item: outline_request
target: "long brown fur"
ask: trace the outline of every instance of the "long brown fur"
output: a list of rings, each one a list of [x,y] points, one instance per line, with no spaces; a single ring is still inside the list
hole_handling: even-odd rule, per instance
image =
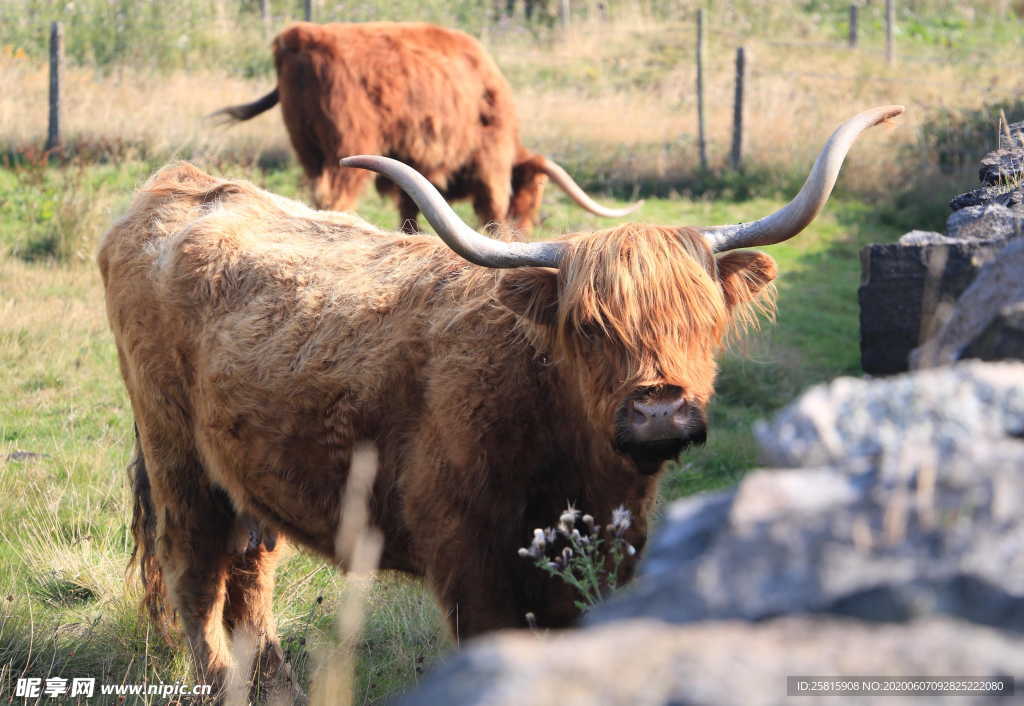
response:
[[[728,331],[771,302],[774,262],[762,253],[731,253],[715,258],[695,230],[636,225],[568,236],[563,269],[492,270],[469,265],[435,237],[381,232],[351,214],[314,211],[243,182],[214,179],[186,163],[165,167],[141,189],[125,216],[105,236],[99,255],[108,313],[138,429],[140,455],[135,476],[137,539],[149,581],[161,581],[169,606],[179,617],[201,675],[218,682],[230,666],[229,636],[242,628],[262,636],[265,654],[279,654],[270,603],[276,547],[259,538],[278,534],[334,560],[334,540],[339,520],[339,500],[355,442],[370,439],[381,456],[371,504],[371,521],[385,533],[382,566],[424,576],[460,637],[522,624],[528,610],[547,628],[568,625],[576,615],[573,593],[516,555],[535,527],[549,525],[569,500],[604,522],[623,503],[636,518],[627,539],[642,548],[658,481],[614,449],[614,408],[632,388],[678,385],[694,404],[703,405],[712,396],[716,354]]]
[[[225,108],[215,114],[228,119],[247,120],[270,108],[278,99],[292,144],[311,184],[317,208],[340,210],[353,209],[371,176],[367,171],[340,168],[339,159],[356,154],[380,154],[404,161],[428,178],[449,200],[470,199],[482,223],[512,226],[519,232],[528,232],[535,224],[546,177],[538,167],[542,159],[522,146],[511,88],[483,46],[468,34],[428,24],[379,22],[347,24],[296,23],[283,30],[272,42],[278,81],[276,90],[253,103]],[[376,179],[378,190],[397,199],[401,228],[415,233],[418,208],[385,178]]]

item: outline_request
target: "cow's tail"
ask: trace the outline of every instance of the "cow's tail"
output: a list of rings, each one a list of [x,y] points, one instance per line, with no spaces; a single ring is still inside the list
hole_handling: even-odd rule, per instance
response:
[[[207,117],[217,120],[223,124],[246,121],[274,107],[279,101],[279,90],[275,87],[271,92],[253,102],[223,108],[212,113]]]
[[[623,217],[631,213],[644,204],[643,199],[629,206],[619,209],[602,206],[592,199],[560,165],[545,157],[541,157],[537,160],[537,168],[546,175],[558,186],[578,205],[584,209],[596,215],[611,218]]]
[[[166,607],[162,573],[156,555],[156,514],[153,505],[145,459],[139,439],[138,430],[136,426],[134,456],[128,467],[129,478],[133,497],[133,511],[131,528],[135,544],[129,563],[129,570],[136,568],[144,590],[143,605],[163,636],[167,636],[170,623],[169,614]]]

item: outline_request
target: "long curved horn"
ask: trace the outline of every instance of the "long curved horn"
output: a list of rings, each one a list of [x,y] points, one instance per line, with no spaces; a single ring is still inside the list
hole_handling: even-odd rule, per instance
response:
[[[481,266],[493,268],[509,268],[533,266],[558,268],[565,245],[558,242],[504,242],[493,239],[477,232],[462,221],[432,184],[418,172],[404,163],[383,156],[359,155],[341,159],[342,166],[367,169],[380,173],[395,183],[416,203],[423,215],[449,247],[470,262]]]
[[[850,148],[863,131],[904,113],[904,106],[891,105],[874,108],[860,113],[839,126],[824,146],[803,186],[795,198],[780,210],[757,221],[732,225],[701,227],[697,229],[704,234],[713,252],[720,252],[740,248],[775,244],[791,238],[799,233],[813,220],[829,198],[844,160]]]
[[[560,165],[545,157],[540,160],[540,169],[578,205],[584,209],[596,215],[609,218],[624,217],[641,207],[645,201],[641,200],[627,207],[621,208],[611,208],[600,205],[591,198]]]

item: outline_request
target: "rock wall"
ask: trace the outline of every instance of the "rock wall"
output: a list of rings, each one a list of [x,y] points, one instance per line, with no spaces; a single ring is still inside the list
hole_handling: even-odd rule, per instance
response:
[[[979,177],[984,186],[950,200],[952,214],[948,217],[945,234],[915,231],[902,236],[897,244],[876,244],[867,246],[861,251],[862,279],[859,289],[862,369],[877,376],[909,370],[911,351],[929,339],[945,320],[952,305],[968,288],[986,264],[993,262],[1008,243],[1024,234],[1024,122],[1010,125],[1000,141],[1000,147],[982,159]]]

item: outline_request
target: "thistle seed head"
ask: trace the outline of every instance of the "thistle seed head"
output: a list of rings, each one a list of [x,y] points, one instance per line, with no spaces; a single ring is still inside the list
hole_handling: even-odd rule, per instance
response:
[[[580,511],[573,507],[574,506],[570,503],[560,516],[559,519],[559,528],[564,534],[568,535],[573,529],[580,514]]]
[[[631,513],[625,506],[621,505],[612,511],[612,520],[610,528],[616,535],[621,537],[624,532],[631,526]]]

